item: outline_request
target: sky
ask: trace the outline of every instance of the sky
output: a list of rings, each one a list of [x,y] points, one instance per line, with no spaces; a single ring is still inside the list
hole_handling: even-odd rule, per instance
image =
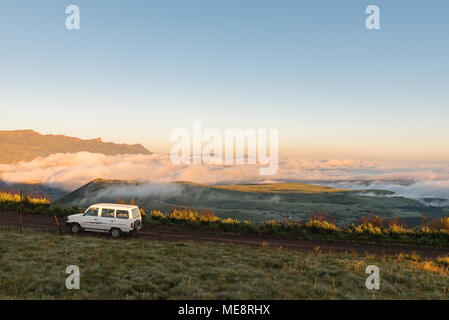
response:
[[[315,159],[353,159],[399,161],[449,161],[449,155],[449,19],[449,4],[447,0],[417,1],[395,0],[302,1],[228,0],[168,0],[160,1],[44,0],[40,1],[4,0],[0,2],[0,130],[31,129],[47,134],[63,134],[86,139],[100,137],[105,141],[142,144],[150,150],[159,153],[169,152],[173,142],[169,141],[170,132],[178,128],[192,130],[192,121],[199,120],[204,128],[279,129],[279,154],[286,156]],[[80,7],[80,30],[67,30],[65,8],[73,4]],[[380,30],[367,30],[365,7],[373,4],[380,8]]]

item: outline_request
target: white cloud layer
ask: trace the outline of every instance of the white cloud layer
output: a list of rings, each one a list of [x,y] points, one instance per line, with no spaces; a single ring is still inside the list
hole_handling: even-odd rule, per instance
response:
[[[29,162],[21,162],[10,165],[0,165],[0,179],[7,182],[22,183],[28,182],[48,184],[60,187],[70,191],[96,178],[131,180],[154,183],[178,181],[190,181],[207,184],[263,183],[285,181],[321,181],[325,184],[357,189],[368,188],[386,189],[415,198],[434,197],[449,199],[449,166],[445,163],[403,163],[366,161],[346,159],[313,160],[284,158],[279,160],[279,168],[276,174],[271,176],[259,176],[259,165],[235,165],[231,166],[197,165],[175,165],[171,162],[168,154],[136,155],[121,155],[109,156],[84,152],[70,154],[56,154],[43,158],[41,157]],[[364,185],[355,181],[365,181]]]

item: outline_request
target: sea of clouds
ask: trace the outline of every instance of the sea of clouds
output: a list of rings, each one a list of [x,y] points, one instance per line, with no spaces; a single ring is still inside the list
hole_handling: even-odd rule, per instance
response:
[[[85,152],[68,154],[54,154],[47,157],[40,157],[28,162],[21,162],[9,165],[0,165],[0,180],[12,183],[41,183],[71,191],[96,178],[130,180],[152,183],[164,183],[176,181],[189,181],[207,184],[231,184],[283,182],[311,182],[335,187],[351,189],[380,189],[393,191],[398,195],[416,199],[427,198],[439,198],[449,200],[449,164],[441,162],[426,162],[416,163],[357,160],[349,159],[337,159],[319,160],[284,158],[279,159],[279,168],[276,174],[269,176],[259,176],[259,165],[233,165],[229,166],[215,165],[175,165],[170,160],[169,154],[131,155],[118,155],[110,156]]]

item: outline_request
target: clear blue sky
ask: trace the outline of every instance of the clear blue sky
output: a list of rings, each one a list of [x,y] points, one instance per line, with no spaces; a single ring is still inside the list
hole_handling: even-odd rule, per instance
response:
[[[202,0],[155,1],[45,0],[39,1],[3,0],[0,5],[0,80],[1,130],[32,128],[43,133],[62,133],[83,138],[101,137],[106,141],[141,143],[152,151],[169,152],[169,132],[176,128],[191,129],[193,120],[201,120],[204,128],[278,128],[280,132],[280,150],[282,154],[321,158],[341,157],[374,159],[449,160],[449,1],[369,0],[326,1]],[[70,31],[65,28],[65,7],[71,4],[79,5],[81,13],[81,30]],[[381,30],[371,32],[365,28],[365,8],[371,4],[380,6]]]

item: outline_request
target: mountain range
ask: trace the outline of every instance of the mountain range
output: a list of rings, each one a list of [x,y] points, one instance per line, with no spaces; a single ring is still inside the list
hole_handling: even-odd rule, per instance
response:
[[[10,164],[21,161],[30,161],[40,156],[44,157],[57,153],[72,153],[84,151],[108,155],[125,154],[151,154],[151,152],[139,144],[127,145],[129,144],[117,144],[109,142],[104,142],[99,138],[87,140],[61,135],[44,135],[32,130],[16,130],[12,131],[0,131],[0,164]]]

